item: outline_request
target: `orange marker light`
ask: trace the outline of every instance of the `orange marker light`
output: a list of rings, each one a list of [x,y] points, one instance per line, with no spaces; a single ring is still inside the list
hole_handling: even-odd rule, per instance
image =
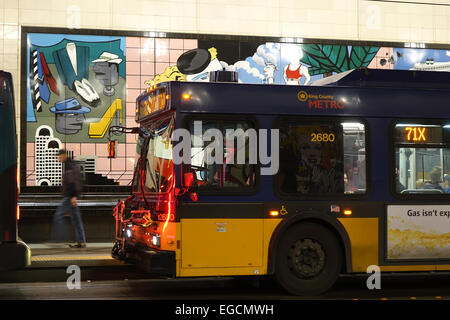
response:
[[[278,216],[279,215],[279,211],[275,210],[273,210],[269,212],[270,216]]]
[[[352,214],[352,210],[344,210],[344,215],[351,215]]]
[[[184,100],[190,100],[191,98],[191,94],[183,94],[182,97]]]
[[[18,222],[20,219],[20,206],[18,205],[16,205],[16,218]]]

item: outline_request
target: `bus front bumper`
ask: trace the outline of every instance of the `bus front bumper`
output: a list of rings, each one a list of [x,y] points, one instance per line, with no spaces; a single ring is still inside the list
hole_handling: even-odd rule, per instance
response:
[[[133,263],[141,269],[149,273],[154,274],[162,275],[171,277],[175,277],[176,273],[176,263],[175,252],[169,251],[162,251],[154,249],[144,248],[132,247],[126,249],[126,261]]]

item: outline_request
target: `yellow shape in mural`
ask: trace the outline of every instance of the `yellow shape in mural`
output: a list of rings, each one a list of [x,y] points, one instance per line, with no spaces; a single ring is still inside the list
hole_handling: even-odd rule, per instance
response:
[[[182,73],[180,72],[176,66],[168,66],[163,73],[157,75],[151,80],[145,81],[145,84],[149,86],[153,86],[159,83],[169,81],[186,81],[186,76]]]
[[[187,79],[186,75],[181,72],[180,71],[177,66],[168,66],[163,73],[159,74],[158,74],[152,79],[144,82],[146,85],[151,87],[159,83],[169,81],[187,81]],[[217,49],[213,47],[212,47],[208,49],[211,58],[209,59],[212,61],[217,58],[217,53],[218,55]]]
[[[119,121],[122,125],[122,118],[123,114],[122,101],[121,99],[116,99],[106,111],[100,121],[96,122],[90,123],[89,128],[89,138],[103,138],[105,134],[113,119],[116,112],[119,112]]]

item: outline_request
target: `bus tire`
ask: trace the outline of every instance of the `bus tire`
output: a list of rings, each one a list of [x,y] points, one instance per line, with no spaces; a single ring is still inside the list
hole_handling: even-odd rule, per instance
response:
[[[341,271],[343,260],[341,245],[337,237],[327,228],[316,223],[307,222],[300,223],[289,228],[280,240],[277,252],[275,270],[275,276],[280,286],[291,294],[298,295],[315,295],[320,294],[328,290],[335,282]]]

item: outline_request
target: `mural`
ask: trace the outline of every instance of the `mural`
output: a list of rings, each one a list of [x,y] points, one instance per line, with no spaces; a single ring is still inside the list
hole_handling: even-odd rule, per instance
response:
[[[115,180],[106,178],[107,158],[99,158],[96,152],[96,143],[106,143],[106,135],[109,125],[124,124],[125,105],[126,75],[125,61],[126,57],[125,37],[84,36],[42,34],[28,34],[28,55],[27,68],[29,76],[27,86],[27,143],[34,144],[34,170],[27,169],[31,177],[27,180],[32,185],[60,185],[61,166],[56,163],[53,154],[62,148],[73,149],[75,159],[83,169],[87,163],[93,162],[97,164],[101,172],[83,172],[88,184],[92,180],[103,180],[103,184],[114,184]],[[118,143],[126,143],[126,136],[117,136]],[[90,150],[81,156],[81,149]]]
[[[130,186],[135,161],[136,139],[135,135],[123,135],[114,137],[118,142],[118,159],[108,159],[106,148],[108,129],[111,125],[136,126],[134,119],[136,97],[149,86],[166,81],[209,81],[209,72],[223,69],[238,72],[240,82],[258,84],[308,85],[319,79],[341,72],[361,67],[384,69],[450,71],[450,50],[365,46],[282,43],[211,39],[207,40],[137,37],[119,37],[55,34],[36,34],[28,33],[27,60],[28,81],[27,86],[27,185],[60,185],[60,167],[53,157],[60,148],[72,149],[74,160],[80,163],[86,183],[92,185],[117,184]]]
[[[209,71],[221,70],[238,71],[240,82],[246,83],[306,85],[317,79],[333,74],[361,67],[368,67],[380,49],[379,47],[351,46],[308,44],[302,45],[298,44],[267,43],[257,46],[253,55],[234,62],[220,60],[220,50],[214,47],[207,49],[197,48],[187,52],[177,60],[177,65],[168,67],[164,72],[145,82],[149,85],[168,80],[189,81],[209,81]]]

